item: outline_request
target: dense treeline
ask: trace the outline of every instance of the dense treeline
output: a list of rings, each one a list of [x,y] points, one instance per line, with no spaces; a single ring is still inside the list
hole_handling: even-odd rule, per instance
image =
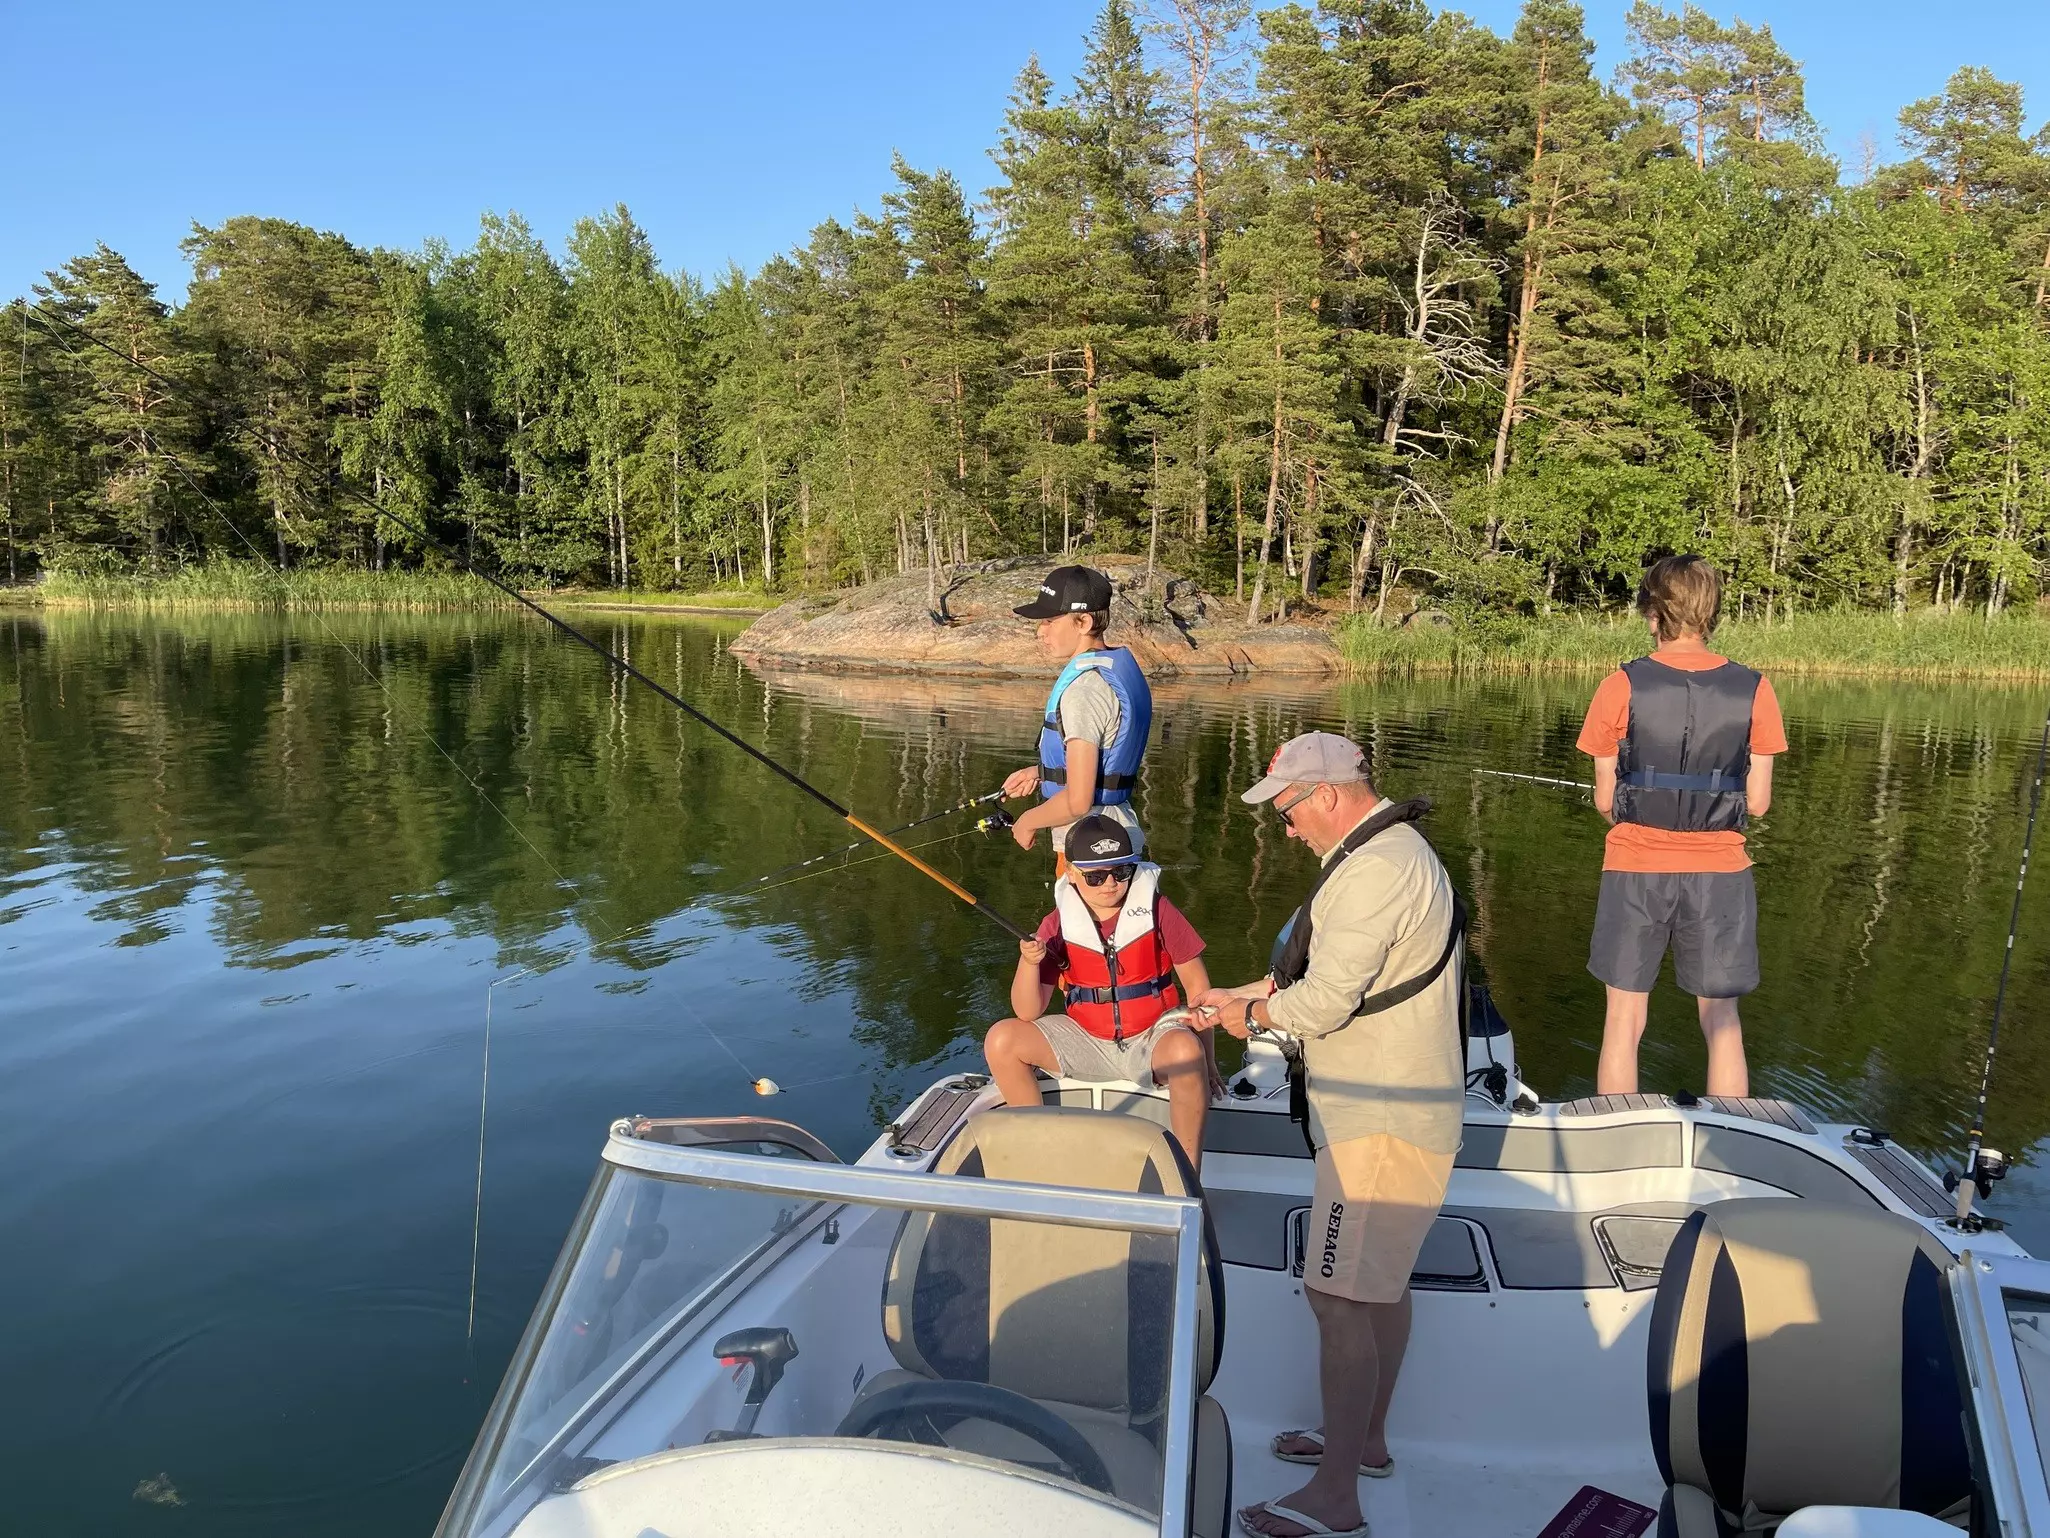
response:
[[[1538,610],[1614,600],[1652,550],[1700,547],[1727,567],[1739,610],[1770,617],[1817,605],[2003,607],[2036,591],[2050,523],[2050,126],[2027,138],[2020,89],[1974,67],[1899,115],[1906,160],[1839,173],[1804,108],[1801,71],[1764,28],[1638,1],[1614,85],[1598,80],[1577,5],[1529,0],[1509,38],[1413,0],[1333,0],[1251,14],[1244,0],[1108,0],[1068,89],[1029,63],[1017,80],[985,194],[900,162],[878,211],[820,225],[803,248],[712,284],[666,272],[626,209],[578,224],[559,259],[516,217],[488,217],[472,248],[399,255],[262,217],[193,230],[189,296],[175,312],[105,247],[53,271],[40,299],[117,349],[98,350],[19,310],[21,367],[0,372],[0,510],[9,577],[45,568],[144,569],[260,549],[278,564],[413,565],[429,557],[393,522],[341,492],[352,486],[523,580],[656,587],[828,585],[996,554],[1123,549],[1198,571],[1269,616],[1297,597],[1381,610],[1399,593]],[[142,365],[199,387],[203,410],[158,384]]]

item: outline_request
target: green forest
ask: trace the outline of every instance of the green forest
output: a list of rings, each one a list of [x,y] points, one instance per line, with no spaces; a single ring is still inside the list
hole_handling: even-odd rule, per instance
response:
[[[2030,133],[2020,89],[1975,66],[1899,112],[1900,156],[1839,165],[1805,109],[1802,71],[1763,26],[1638,1],[1627,58],[1603,79],[1575,4],[1529,0],[1509,37],[1413,0],[1332,0],[1253,13],[1244,0],[1106,0],[1077,77],[1063,86],[1030,60],[1018,74],[984,189],[898,160],[890,192],[749,275],[668,272],[626,207],[579,222],[556,254],[515,214],[487,214],[473,244],[399,253],[256,215],[191,230],[187,296],[175,309],[107,247],[69,259],[9,313],[20,366],[0,371],[0,533],[10,582],[50,572],[153,575],[222,559],[378,571],[448,564],[365,497],[493,570],[536,586],[823,588],[996,555],[1141,551],[1272,617],[1298,602],[1381,613],[1410,599],[1539,615],[1622,602],[1648,554],[1697,548],[1725,568],[1730,612],[1765,622],[1818,609],[2000,611],[2037,596],[2050,523],[2050,124]]]

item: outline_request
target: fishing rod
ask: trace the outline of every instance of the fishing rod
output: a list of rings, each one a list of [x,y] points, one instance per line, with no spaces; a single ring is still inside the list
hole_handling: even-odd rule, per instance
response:
[[[1591,792],[1595,787],[1590,783],[1543,776],[1480,768],[1474,768],[1471,772],[1475,775],[1527,782]]]
[[[718,896],[740,896],[758,887],[807,868],[854,852],[867,846],[872,840],[863,837],[836,849],[774,869]],[[1003,799],[1004,791],[998,790],[957,803],[886,830],[891,835],[901,834],[949,816]],[[1015,821],[1006,810],[1000,809],[977,822],[970,831],[1006,830]]]
[[[2047,760],[2050,756],[2050,710],[2047,710],[2033,778],[2021,857],[1982,1069],[1982,1073],[1963,1170],[1947,1174],[1946,1183],[1955,1193],[1954,1227],[1970,1232],[1986,1227],[1986,1220],[1971,1211],[1974,1193],[1983,1201],[1990,1197],[1992,1184],[2005,1176],[2009,1164],[2004,1154],[1984,1146],[1984,1122],[2016,937],[2023,890],[2028,873]]]
[[[1030,935],[960,884],[893,841],[889,833],[873,828],[847,807],[698,708],[630,662],[504,580],[478,567],[456,547],[438,537],[423,525],[392,512],[375,499],[345,483],[338,489],[448,557],[459,569],[482,580],[606,662],[624,676],[637,681],[820,804],[863,836],[860,841],[879,844],[1020,942]],[[17,299],[25,314],[32,310],[47,327],[53,322],[150,377],[183,400],[222,409],[226,402],[209,400],[145,362],[129,355],[43,303]],[[252,425],[242,422],[237,426],[270,453],[288,458],[302,467],[325,475],[327,469]]]

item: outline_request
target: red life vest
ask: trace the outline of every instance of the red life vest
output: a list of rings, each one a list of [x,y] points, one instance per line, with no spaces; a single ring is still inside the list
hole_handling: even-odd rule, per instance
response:
[[[1055,894],[1063,944],[1061,970],[1066,1015],[1094,1037],[1117,1042],[1138,1035],[1181,1002],[1170,957],[1156,914],[1160,867],[1141,861],[1108,943],[1069,874],[1056,883]]]

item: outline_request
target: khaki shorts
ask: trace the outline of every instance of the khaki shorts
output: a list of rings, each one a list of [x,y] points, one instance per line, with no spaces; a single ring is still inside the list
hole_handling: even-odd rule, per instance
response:
[[[1040,1017],[1035,1024],[1057,1058],[1061,1077],[1082,1082],[1130,1082],[1144,1086],[1153,1082],[1152,1056],[1163,1036],[1182,1030],[1195,1035],[1189,1026],[1178,1023],[1152,1027],[1118,1042],[1092,1035],[1064,1013]]]
[[[1326,1294],[1362,1303],[1392,1303],[1401,1300],[1423,1243],[1442,1206],[1455,1156],[1433,1153],[1391,1135],[1377,1134],[1335,1143],[1316,1151],[1313,1200],[1307,1218],[1304,1282],[1307,1287]]]

